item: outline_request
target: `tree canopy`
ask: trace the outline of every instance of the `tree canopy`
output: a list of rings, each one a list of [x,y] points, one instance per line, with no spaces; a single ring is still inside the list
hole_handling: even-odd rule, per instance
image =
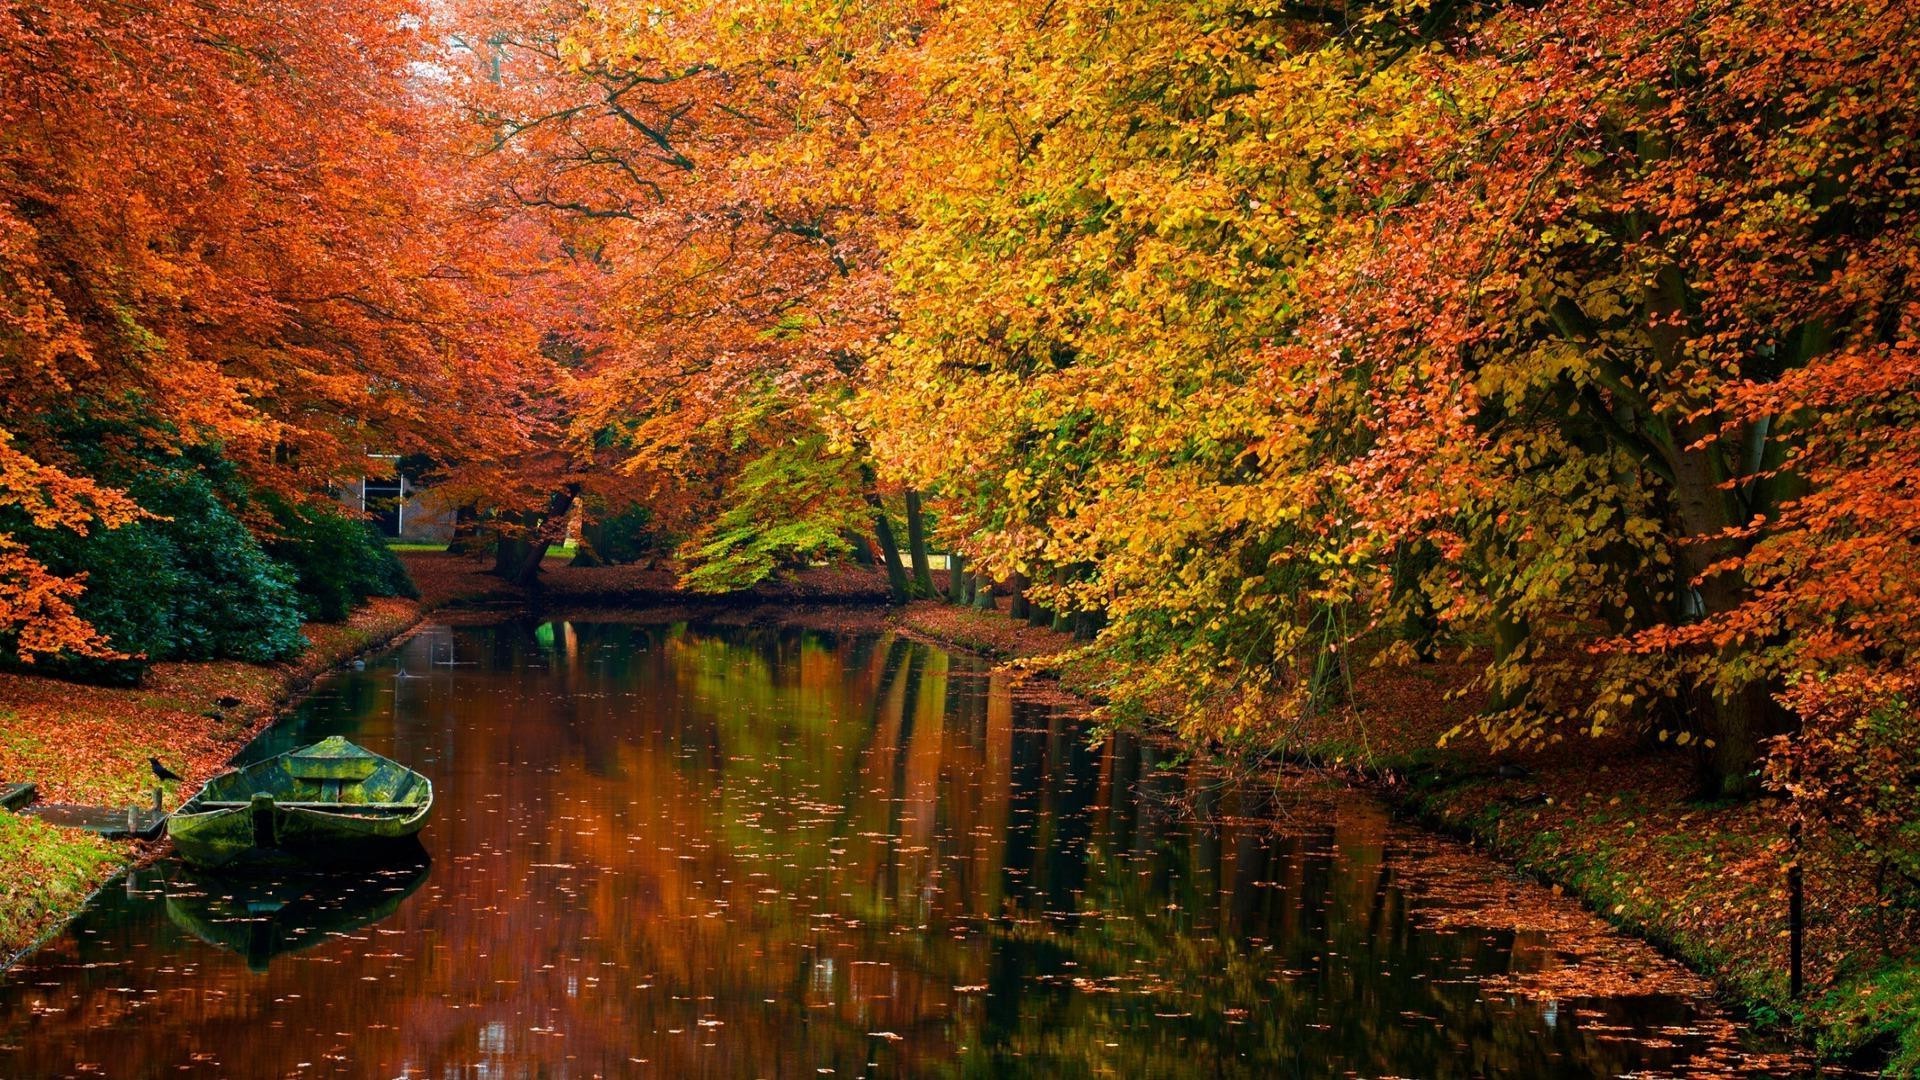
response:
[[[135,433],[107,453],[215,447],[252,489],[299,503],[362,467],[366,451],[421,453],[522,576],[569,519],[614,519],[643,503],[649,533],[674,540],[690,587],[734,589],[812,560],[867,554],[869,530],[893,567],[900,511],[920,573],[897,591],[928,592],[921,533],[1048,611],[1074,614],[1115,669],[1114,712],[1169,708],[1195,740],[1259,738],[1264,718],[1339,710],[1360,664],[1415,663],[1460,650],[1484,663],[1474,733],[1496,748],[1629,729],[1694,748],[1711,791],[1746,794],[1766,777],[1882,831],[1904,811],[1844,797],[1912,769],[1920,488],[1916,427],[1920,13],[1896,0],[1551,0],[1522,6],[1395,0],[1350,5],[1076,0],[1031,4],[539,3],[230,6],[65,1],[14,8],[0,51],[9,92],[0,147],[6,430],[0,440],[0,498],[20,524],[0,539],[0,620],[20,657],[112,651],[73,603],[101,583],[53,570],[27,536],[123,529],[151,514],[124,476],[74,451],[71,416]]]

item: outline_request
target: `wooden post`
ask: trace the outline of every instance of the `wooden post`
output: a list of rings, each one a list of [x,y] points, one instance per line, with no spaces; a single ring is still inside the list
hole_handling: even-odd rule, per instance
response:
[[[1788,867],[1790,968],[1789,972],[1790,998],[1797,1000],[1801,997],[1804,987],[1803,956],[1804,932],[1804,896],[1802,862],[1801,822],[1797,814],[1790,825],[1791,861]]]
[[[152,790],[152,809],[157,814],[163,812],[163,795],[162,790],[159,786],[155,786]]]

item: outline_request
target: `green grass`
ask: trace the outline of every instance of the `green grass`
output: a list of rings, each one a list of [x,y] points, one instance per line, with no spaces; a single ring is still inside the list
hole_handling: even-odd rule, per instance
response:
[[[1910,956],[1841,982],[1825,995],[1818,1006],[1828,1014],[1829,1024],[1821,1038],[1822,1047],[1830,1053],[1849,1054],[1871,1045],[1890,1046],[1892,1056],[1883,1075],[1894,1077],[1920,1077],[1920,963]]]
[[[121,857],[112,846],[92,834],[58,829],[30,818],[0,813],[0,960],[28,944],[54,920],[74,910]]]
[[[445,542],[413,542],[389,541],[386,546],[394,552],[407,553],[442,552],[447,548]],[[576,554],[576,544],[554,544],[546,554],[549,559],[564,557],[570,559]]]

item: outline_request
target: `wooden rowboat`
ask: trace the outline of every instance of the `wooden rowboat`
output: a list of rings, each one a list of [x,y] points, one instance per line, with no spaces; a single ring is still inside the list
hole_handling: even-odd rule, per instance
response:
[[[168,833],[184,859],[202,867],[222,867],[245,861],[276,863],[337,861],[364,857],[383,842],[410,839],[424,827],[433,801],[432,783],[417,772],[336,736],[215,777],[168,819]]]

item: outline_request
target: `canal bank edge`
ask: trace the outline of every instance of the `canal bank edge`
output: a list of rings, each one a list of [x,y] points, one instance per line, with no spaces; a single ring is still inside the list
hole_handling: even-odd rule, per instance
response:
[[[16,674],[0,675],[0,740],[14,738],[36,718],[58,724],[68,713],[81,712],[123,720],[131,730],[169,735],[168,746],[181,748],[167,762],[189,779],[168,792],[169,806],[182,802],[245,745],[300,701],[324,674],[358,657],[388,646],[416,628],[432,605],[408,600],[385,599],[368,602],[341,624],[310,624],[303,629],[312,645],[295,660],[271,666],[232,661],[157,665],[142,687],[96,687]],[[110,841],[10,814],[0,817],[0,979],[20,959],[52,937],[99,892],[128,869],[150,863],[166,851],[166,841]],[[107,779],[51,787],[75,800],[126,800],[123,781]],[[36,746],[24,754],[16,747],[11,757],[43,760],[49,775],[87,748]],[[231,693],[243,702],[230,710],[209,709],[206,704]]]
[[[1434,745],[1453,720],[1419,726],[1415,739],[1359,746],[1327,729],[1214,750],[1227,758],[1258,758],[1265,769],[1280,761],[1314,768],[1374,793],[1411,820],[1472,844],[1492,857],[1578,900],[1620,930],[1640,938],[1713,981],[1723,1000],[1764,1030],[1810,1045],[1829,1062],[1906,1078],[1920,1076],[1920,956],[1908,954],[1854,970],[1794,1002],[1786,985],[1784,903],[1771,903],[1770,878],[1731,873],[1733,860],[1708,848],[1731,849],[1764,866],[1779,862],[1775,846],[1785,825],[1763,805],[1699,805],[1688,802],[1670,774],[1623,785],[1611,798],[1554,797],[1539,804],[1540,791],[1568,792],[1598,772],[1638,762],[1616,742],[1604,753],[1549,759],[1518,777],[1460,767],[1464,754]],[[1024,625],[1001,614],[923,601],[900,611],[895,622],[903,632],[931,643],[1004,661],[1027,661],[1079,699],[1099,703],[1104,672],[1083,659],[1056,668],[1047,658],[1078,646],[1069,635]],[[1280,724],[1276,729],[1298,734],[1304,728]],[[1723,916],[1744,909],[1748,918]]]

